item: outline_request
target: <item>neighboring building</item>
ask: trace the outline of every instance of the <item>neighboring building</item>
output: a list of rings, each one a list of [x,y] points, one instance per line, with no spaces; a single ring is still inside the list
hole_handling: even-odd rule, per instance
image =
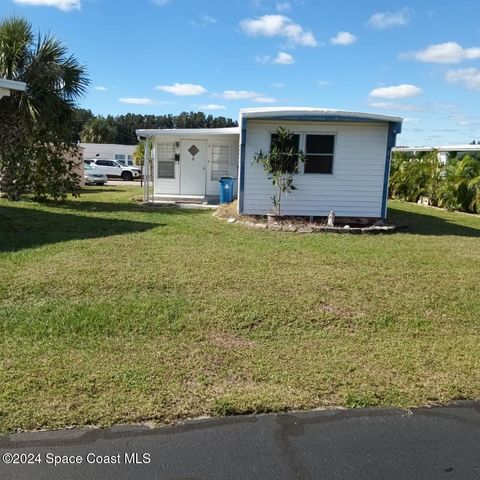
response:
[[[14,91],[25,91],[26,89],[26,83],[0,78],[0,99],[5,96],[10,96],[11,92]]]
[[[431,147],[420,146],[418,147],[396,147],[392,150],[395,152],[406,153],[413,153],[414,156],[418,153],[427,152],[438,151],[438,158],[441,162],[445,163],[448,159],[449,154],[453,153],[456,154],[464,154],[474,152],[480,152],[480,144],[458,144],[456,145],[451,145]]]
[[[275,108],[244,109],[240,111],[240,127],[228,129],[172,130],[136,130],[140,138],[153,137],[153,199],[166,195],[191,196],[219,195],[218,177],[229,174],[238,178],[239,213],[264,215],[272,211],[272,185],[261,165],[254,163],[255,153],[269,151],[273,134],[278,127],[285,127],[292,131],[298,148],[306,154],[306,162],[295,176],[294,184],[297,189],[282,200],[282,215],[326,217],[332,209],[338,217],[347,217],[377,219],[386,217],[389,173],[391,152],[395,144],[397,134],[401,133],[402,118],[383,115],[314,108]]]
[[[414,153],[421,152],[430,152],[435,150],[439,152],[457,152],[461,153],[476,152],[480,152],[480,144],[455,144],[457,145],[434,146],[429,147],[425,146],[409,147],[397,147],[393,148],[393,151],[404,152],[410,152]]]
[[[135,165],[133,154],[136,149],[136,145],[105,144],[87,143],[82,143],[78,144],[84,149],[84,160],[105,159],[113,159],[125,166],[131,166]]]

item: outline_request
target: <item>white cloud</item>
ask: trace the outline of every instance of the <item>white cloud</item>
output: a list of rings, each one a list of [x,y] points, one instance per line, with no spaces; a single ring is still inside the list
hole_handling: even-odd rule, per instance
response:
[[[284,52],[279,52],[275,58],[268,55],[259,55],[255,56],[255,60],[257,63],[266,64],[290,65],[296,63],[292,55],[288,53]]]
[[[306,46],[314,47],[318,44],[312,32],[306,30],[301,26],[293,22],[290,18],[283,15],[266,15],[253,19],[247,19],[240,22],[240,27],[247,35],[252,36],[274,37],[278,36],[287,38],[292,44]]]
[[[75,9],[81,9],[81,0],[13,0],[17,4],[23,5],[40,6],[45,6],[54,7],[59,9],[63,11],[69,11]]]
[[[477,128],[478,128],[479,124],[478,117],[474,116],[467,115],[461,112],[460,112],[452,114],[449,118],[450,120],[461,126],[473,126]]]
[[[290,65],[295,63],[295,61],[292,55],[288,53],[284,52],[279,52],[276,57],[274,61],[274,63],[282,65]]]
[[[185,84],[176,83],[172,85],[161,85],[156,87],[157,90],[163,91],[178,96],[194,96],[203,94],[207,92],[207,91],[203,86],[195,84],[189,84],[187,83]]]
[[[471,90],[480,90],[480,70],[475,68],[467,68],[465,69],[451,70],[447,72],[445,76],[446,80],[450,83],[457,83],[462,84]]]
[[[107,87],[99,85],[100,86],[95,86],[94,89],[98,91],[108,91],[109,89]]]
[[[239,90],[227,90],[222,93],[216,95],[229,100],[238,100],[251,99],[255,97],[261,96],[262,94],[253,91]]]
[[[192,20],[190,23],[195,26],[203,28],[205,28],[209,26],[217,23],[218,21],[217,19],[206,14],[201,14],[196,20]]]
[[[257,55],[255,56],[255,60],[257,63],[266,64],[271,63],[272,59],[272,57],[268,55]]]
[[[133,105],[154,105],[157,103],[153,100],[148,98],[146,98],[126,97],[128,98],[119,98],[119,102],[121,103]]]
[[[321,80],[317,81],[318,86],[323,87],[328,86],[332,84],[332,82],[328,80]]]
[[[405,26],[409,23],[410,19],[410,13],[409,9],[405,8],[396,12],[379,12],[372,15],[367,22],[368,26],[378,29],[389,29],[389,28]]]
[[[358,37],[354,35],[349,32],[343,31],[339,31],[336,36],[331,38],[330,41],[333,45],[350,45],[356,42]]]
[[[369,95],[371,97],[377,98],[396,99],[400,99],[414,97],[422,94],[422,90],[418,87],[414,85],[408,84],[401,84],[401,85],[377,88],[372,90]]]
[[[227,108],[226,106],[217,104],[205,104],[201,105],[198,105],[198,108],[202,110],[222,110]]]
[[[291,4],[287,1],[277,1],[276,3],[276,7],[277,11],[282,12],[287,12],[291,10]]]
[[[258,103],[268,104],[277,102],[278,101],[274,98],[270,97],[257,97],[252,100]]]
[[[423,62],[430,63],[451,64],[458,63],[464,60],[476,59],[480,58],[480,47],[464,48],[456,42],[445,42],[447,43],[433,44],[422,50],[414,52],[401,53],[400,58],[409,59],[414,59]]]
[[[416,111],[414,112],[424,111],[424,108],[417,105],[405,103],[387,102],[371,102],[367,105],[372,108],[385,110],[396,111]]]
[[[214,95],[228,100],[251,100],[258,103],[274,103],[277,101],[276,99],[254,91],[240,90],[227,90],[222,93]]]

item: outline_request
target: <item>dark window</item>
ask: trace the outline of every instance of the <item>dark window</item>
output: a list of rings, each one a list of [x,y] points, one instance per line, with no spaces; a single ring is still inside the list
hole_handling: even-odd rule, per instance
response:
[[[306,149],[304,173],[309,174],[331,174],[333,170],[334,151],[335,141],[335,135],[306,135]]]
[[[279,161],[281,164],[279,169],[287,173],[297,173],[297,164],[298,160],[297,155],[299,151],[300,135],[298,134],[292,134],[287,142],[280,142],[277,134],[271,134],[271,149],[277,148],[280,152],[285,154],[281,156]]]
[[[108,162],[104,160],[98,160],[94,163],[96,163],[96,165],[103,166],[107,166],[108,164]]]

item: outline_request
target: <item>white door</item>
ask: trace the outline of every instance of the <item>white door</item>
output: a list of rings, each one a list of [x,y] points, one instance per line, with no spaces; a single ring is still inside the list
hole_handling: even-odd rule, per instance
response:
[[[207,140],[183,140],[181,143],[180,170],[180,194],[185,195],[205,195],[206,189],[207,146]]]

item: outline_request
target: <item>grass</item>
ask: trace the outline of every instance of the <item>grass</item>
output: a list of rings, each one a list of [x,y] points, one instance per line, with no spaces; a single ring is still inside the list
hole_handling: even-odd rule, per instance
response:
[[[389,219],[410,229],[388,236],[318,234],[304,236],[285,233],[250,230],[214,219],[211,212],[140,207],[130,200],[140,192],[135,188],[89,188],[82,197],[58,205],[0,201],[0,432],[74,425],[102,425],[149,420],[161,423],[189,417],[337,406],[357,407],[377,405],[408,407],[421,404],[480,398],[480,273],[480,219],[391,201]]]

